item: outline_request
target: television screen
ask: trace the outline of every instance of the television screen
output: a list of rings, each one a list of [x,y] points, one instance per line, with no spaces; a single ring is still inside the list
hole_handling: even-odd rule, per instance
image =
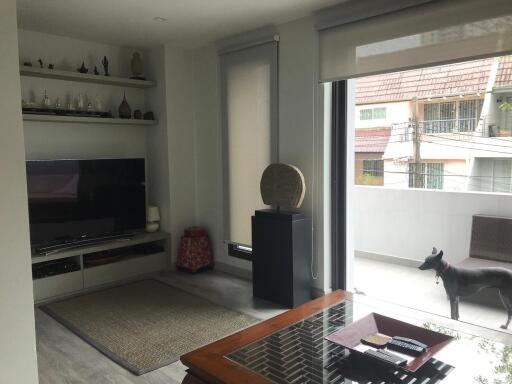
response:
[[[145,211],[146,204],[145,195],[145,168],[144,159],[99,159],[97,160],[39,160],[26,162],[27,180],[31,243],[34,247],[82,239],[132,232],[144,228],[146,220]]]

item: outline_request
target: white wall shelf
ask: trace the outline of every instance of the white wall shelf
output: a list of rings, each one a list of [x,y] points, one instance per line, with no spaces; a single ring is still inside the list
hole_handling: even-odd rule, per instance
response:
[[[34,67],[22,66],[19,73],[23,76],[27,76],[72,81],[94,83],[109,85],[139,88],[150,88],[156,86],[156,82],[147,80],[140,80],[110,76],[88,74],[84,74],[77,72],[59,70]]]
[[[129,119],[111,118],[89,117],[68,116],[54,115],[25,114],[23,114],[23,121],[50,122],[74,123],[91,124],[103,124],[126,125],[132,125],[145,126],[156,125],[158,121],[156,120]]]

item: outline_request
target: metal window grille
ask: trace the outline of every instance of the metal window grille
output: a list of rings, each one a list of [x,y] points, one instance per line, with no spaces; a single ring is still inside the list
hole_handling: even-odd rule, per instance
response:
[[[444,163],[409,163],[409,168],[408,172],[409,176],[409,188],[416,188],[437,189],[442,190],[444,186]]]
[[[426,133],[451,133],[454,131],[456,119],[456,102],[444,102],[442,103],[424,104],[424,129]]]
[[[370,109],[361,109],[360,112],[360,120],[372,120],[373,118],[373,109],[369,108]]]
[[[384,175],[384,161],[382,160],[376,159],[373,159],[369,160],[363,160],[363,174],[364,176],[368,176],[383,177]]]
[[[483,100],[465,100],[459,102],[458,109],[459,114],[457,123],[459,132],[475,132],[477,126],[479,121],[482,107],[483,103]]]
[[[384,107],[380,107],[376,108],[369,108],[361,109],[360,112],[360,120],[370,120],[385,119],[386,117],[386,108]]]
[[[385,119],[386,117],[386,108],[384,107],[380,107],[378,108],[374,108],[373,111],[373,119]]]

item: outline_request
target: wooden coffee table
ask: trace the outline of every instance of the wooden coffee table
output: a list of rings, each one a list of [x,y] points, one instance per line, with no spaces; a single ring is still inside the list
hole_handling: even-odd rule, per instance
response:
[[[501,378],[505,384],[510,377],[505,373],[496,373],[503,365],[502,359],[509,359],[512,365],[512,347],[507,347],[500,341],[485,339],[476,335],[479,328],[432,315],[382,302],[378,305],[340,290],[319,298],[182,356],[181,360],[188,368],[188,374],[183,383],[188,384],[210,383],[221,384],[317,383],[321,384],[342,383],[352,380],[359,383],[423,383],[462,384],[491,382]],[[374,371],[367,366],[357,365],[344,348],[324,339],[327,335],[372,312],[376,312],[439,331],[451,334],[458,338],[413,374],[397,370]]]

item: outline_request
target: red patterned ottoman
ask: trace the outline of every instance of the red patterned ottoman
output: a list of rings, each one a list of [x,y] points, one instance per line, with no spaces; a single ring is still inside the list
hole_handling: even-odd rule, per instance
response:
[[[214,263],[210,240],[205,230],[200,227],[190,227],[184,230],[184,234],[181,238],[176,266],[180,269],[195,273],[196,271],[213,268]]]

